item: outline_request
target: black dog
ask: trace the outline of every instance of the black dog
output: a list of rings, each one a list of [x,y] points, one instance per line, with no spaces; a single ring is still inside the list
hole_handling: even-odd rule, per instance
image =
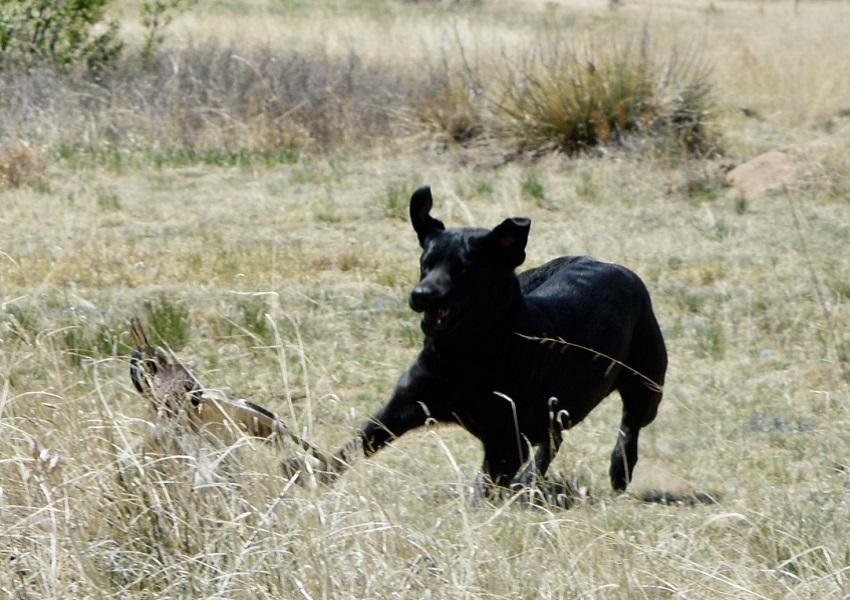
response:
[[[495,486],[525,485],[546,471],[561,442],[561,432],[580,422],[601,400],[617,389],[624,405],[619,434],[611,459],[610,476],[614,490],[625,490],[638,458],[638,431],[655,419],[667,365],[665,345],[645,286],[634,273],[621,266],[582,257],[561,257],[516,276],[513,270],[524,261],[530,220],[521,218],[507,219],[491,231],[471,228],[449,229],[429,215],[433,201],[428,186],[418,189],[411,198],[410,216],[421,246],[421,278],[410,295],[410,307],[421,314],[425,345],[415,362],[401,378],[389,402],[367,422],[353,442],[343,447],[326,468],[331,478],[347,467],[359,446],[368,457],[402,434],[431,420],[459,424],[481,440],[484,447],[483,475]],[[538,447],[534,459],[529,461],[531,445]]]

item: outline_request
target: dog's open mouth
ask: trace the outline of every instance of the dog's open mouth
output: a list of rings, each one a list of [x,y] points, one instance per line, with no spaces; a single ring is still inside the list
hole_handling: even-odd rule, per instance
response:
[[[423,327],[427,332],[443,330],[447,329],[451,324],[457,312],[454,308],[450,307],[426,310],[423,313],[422,323]]]

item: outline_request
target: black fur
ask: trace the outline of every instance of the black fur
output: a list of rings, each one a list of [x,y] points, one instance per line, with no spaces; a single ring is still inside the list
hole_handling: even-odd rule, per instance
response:
[[[514,269],[524,261],[530,220],[509,218],[492,230],[468,228],[448,229],[430,214],[432,201],[429,187],[414,192],[409,213],[422,248],[421,277],[410,296],[410,308],[421,313],[425,345],[414,363],[401,377],[389,402],[362,427],[356,441],[369,456],[406,432],[424,424],[428,418],[461,425],[484,444],[484,480],[497,486],[524,485],[545,473],[560,444],[562,431],[579,423],[604,398],[617,389],[623,401],[623,414],[610,465],[610,481],[616,490],[626,489],[638,458],[638,431],[655,419],[667,364],[665,345],[644,283],[627,268],[585,257],[561,257],[515,276]],[[343,462],[350,457],[351,443],[336,454]],[[531,446],[538,449],[530,460]]]

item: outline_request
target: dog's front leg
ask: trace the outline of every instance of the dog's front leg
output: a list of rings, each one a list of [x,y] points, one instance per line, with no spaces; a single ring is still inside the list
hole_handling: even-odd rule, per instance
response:
[[[536,451],[532,460],[527,460],[511,482],[511,487],[515,489],[526,488],[534,488],[545,475],[554,457],[557,453],[560,446],[561,441],[560,437],[550,440],[538,446]]]
[[[512,481],[512,487],[517,486],[527,488],[535,487],[545,475],[551,463],[558,451],[562,442],[564,430],[570,426],[569,415],[567,411],[563,410],[556,411],[557,407],[557,398],[552,397],[549,401],[549,435],[537,448],[533,460],[527,460]]]
[[[481,471],[477,479],[473,497],[476,502],[484,498],[497,499],[510,490],[520,468],[529,458],[529,446],[522,440],[513,439],[506,431],[504,435],[494,435],[490,438],[483,440],[484,446],[484,459]]]
[[[332,457],[329,464],[321,463],[311,464],[311,470],[319,472],[319,479],[324,482],[331,482],[344,472],[362,455],[368,457],[408,431],[424,425],[429,416],[425,403],[431,399],[439,399],[445,391],[439,380],[432,377],[415,362],[412,367],[401,377],[392,396],[385,406],[368,420],[353,439],[341,447]],[[303,470],[304,465],[288,464],[288,472],[294,469]],[[287,471],[287,463],[283,467]]]

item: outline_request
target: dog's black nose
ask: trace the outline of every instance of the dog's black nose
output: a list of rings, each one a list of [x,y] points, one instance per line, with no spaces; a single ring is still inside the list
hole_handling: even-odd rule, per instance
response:
[[[417,312],[422,312],[428,309],[439,296],[439,294],[434,288],[418,285],[412,291],[410,295],[410,307]]]

